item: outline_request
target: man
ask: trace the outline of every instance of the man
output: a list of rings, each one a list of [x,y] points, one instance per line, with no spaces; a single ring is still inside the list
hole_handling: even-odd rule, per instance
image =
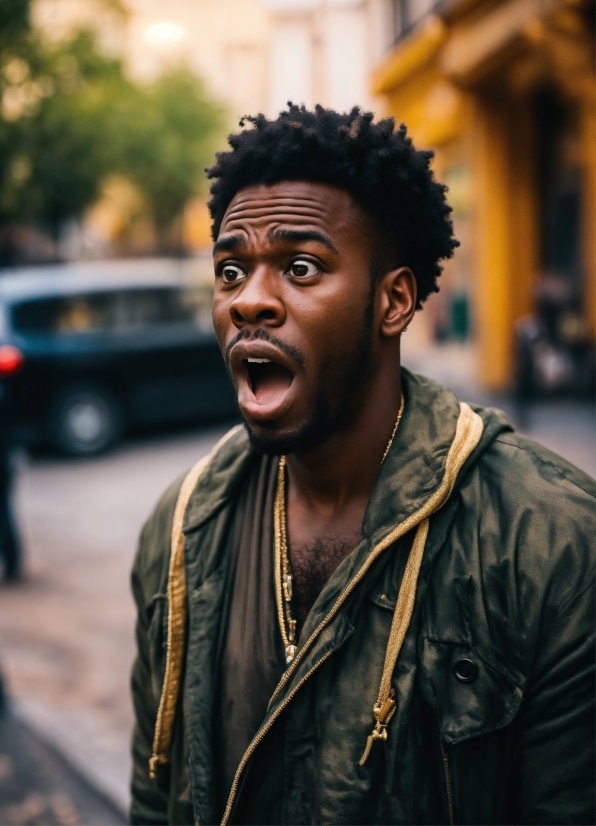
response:
[[[143,530],[132,579],[138,610],[138,656],[132,677],[136,716],[131,820],[135,823],[593,823],[593,590],[594,482],[562,459],[516,434],[502,413],[461,404],[447,388],[400,368],[400,335],[436,285],[441,263],[456,247],[443,188],[429,170],[431,154],[415,150],[405,132],[356,109],[344,116],[318,107],[314,113],[292,105],[274,121],[256,116],[211,169],[215,278],[213,323],[234,384],[245,425],[230,432],[206,459],[170,488]]]
[[[3,568],[2,579],[6,582],[14,582],[19,580],[22,574],[22,559],[20,543],[13,516],[12,502],[11,502],[13,474],[11,450],[12,446],[11,433],[11,428],[13,424],[13,415],[10,382],[6,380],[0,380],[0,562]]]

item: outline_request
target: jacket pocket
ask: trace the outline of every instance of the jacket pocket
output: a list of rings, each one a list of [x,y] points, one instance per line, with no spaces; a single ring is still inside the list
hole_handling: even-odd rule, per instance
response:
[[[509,724],[517,713],[523,699],[523,692],[515,683],[504,665],[476,647],[435,640],[425,637],[422,644],[420,678],[420,688],[425,699],[435,710],[440,733],[446,743],[455,745],[471,738],[492,732]]]

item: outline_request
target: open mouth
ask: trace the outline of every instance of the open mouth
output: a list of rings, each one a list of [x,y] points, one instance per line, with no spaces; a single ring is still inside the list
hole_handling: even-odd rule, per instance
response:
[[[259,405],[270,406],[275,405],[283,399],[291,385],[294,377],[291,371],[270,359],[249,357],[245,361],[249,380],[254,397]]]

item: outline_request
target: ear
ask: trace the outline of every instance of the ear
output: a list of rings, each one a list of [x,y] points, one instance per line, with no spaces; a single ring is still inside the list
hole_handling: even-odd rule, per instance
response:
[[[392,338],[400,335],[409,324],[414,314],[417,300],[417,286],[414,274],[408,267],[401,267],[387,273],[381,277],[378,287],[378,294],[380,317],[380,332],[383,337]]]

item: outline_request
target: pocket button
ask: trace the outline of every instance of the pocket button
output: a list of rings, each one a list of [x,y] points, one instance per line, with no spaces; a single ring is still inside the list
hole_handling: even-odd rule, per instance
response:
[[[463,658],[458,660],[457,660],[453,667],[453,673],[458,680],[463,683],[471,683],[478,677],[478,667],[473,661],[467,658]]]

